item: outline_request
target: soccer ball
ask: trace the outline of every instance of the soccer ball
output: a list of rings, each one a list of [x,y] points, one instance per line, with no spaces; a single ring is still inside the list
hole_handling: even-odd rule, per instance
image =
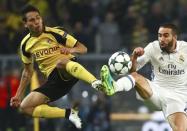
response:
[[[132,66],[132,61],[131,63],[130,57],[127,53],[120,51],[117,52],[113,54],[112,55],[109,59],[108,64],[110,70],[113,74],[121,76],[121,75],[125,75],[129,73],[129,69],[130,70]]]

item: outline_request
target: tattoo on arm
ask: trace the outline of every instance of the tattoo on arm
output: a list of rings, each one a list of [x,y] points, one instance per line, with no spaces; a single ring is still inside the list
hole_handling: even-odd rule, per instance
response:
[[[22,79],[26,81],[28,81],[30,78],[31,77],[31,73],[29,71],[25,70],[22,75]]]
[[[23,74],[22,77],[23,80],[28,80],[29,76],[27,74]]]

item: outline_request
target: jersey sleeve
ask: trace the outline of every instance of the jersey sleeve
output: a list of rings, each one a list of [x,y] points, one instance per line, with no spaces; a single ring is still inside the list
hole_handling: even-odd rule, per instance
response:
[[[152,43],[149,43],[144,49],[144,54],[141,56],[137,58],[137,70],[141,69],[146,63],[150,62],[151,58],[151,54],[149,54],[153,51],[152,48],[153,50]]]
[[[31,64],[32,63],[32,59],[26,56],[25,57],[21,51],[20,56],[20,57],[23,63],[26,64]]]
[[[70,47],[70,48],[74,47],[77,42],[77,38],[76,40],[72,35],[69,34],[65,28],[61,27],[55,27],[50,29],[57,34],[59,34],[57,35],[55,35],[55,37],[59,43],[65,45],[66,47]],[[59,35],[61,36],[61,38],[57,37]]]
[[[26,45],[29,38],[25,40],[25,39],[22,40],[21,45],[19,51],[19,55],[21,60],[24,64],[28,64],[32,63],[32,58],[30,53],[26,51]]]
[[[76,39],[72,36],[68,34],[67,33],[66,40],[66,46],[69,47],[74,47],[77,42],[77,39]]]

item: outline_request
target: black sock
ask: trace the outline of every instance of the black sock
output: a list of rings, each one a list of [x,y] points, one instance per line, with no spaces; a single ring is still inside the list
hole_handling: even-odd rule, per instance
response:
[[[68,120],[71,112],[71,109],[66,109],[65,116],[66,120],[67,118]]]

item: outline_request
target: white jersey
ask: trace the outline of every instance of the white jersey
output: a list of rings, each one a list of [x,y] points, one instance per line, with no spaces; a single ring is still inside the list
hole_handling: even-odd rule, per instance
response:
[[[177,46],[175,52],[173,53],[167,54],[169,53],[164,52],[160,49],[159,42],[157,41],[155,41],[150,43],[145,47],[144,51],[145,51],[144,55],[140,57],[137,59],[138,65],[138,69],[139,69],[145,65],[146,63],[150,62],[153,67],[153,74],[154,72],[153,82],[161,87],[171,89],[176,91],[177,92],[187,94],[187,42],[183,41],[177,41]]]

